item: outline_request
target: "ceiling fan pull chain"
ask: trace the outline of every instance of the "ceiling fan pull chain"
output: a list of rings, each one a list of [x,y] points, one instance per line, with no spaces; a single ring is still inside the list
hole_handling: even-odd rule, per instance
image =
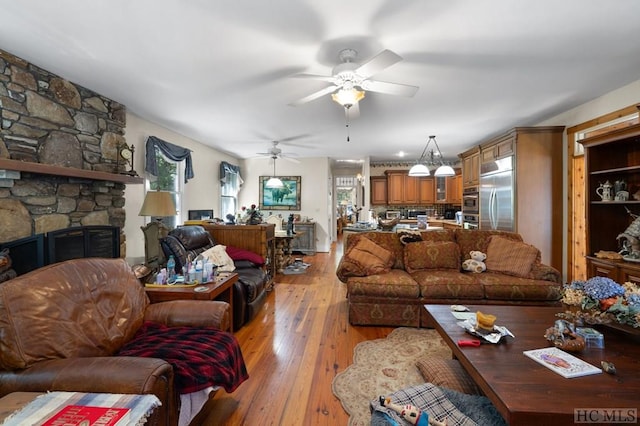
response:
[[[347,136],[346,141],[349,142],[350,142],[350,130],[349,125],[350,127],[349,116],[349,108],[347,107],[345,107],[345,116],[346,126]]]

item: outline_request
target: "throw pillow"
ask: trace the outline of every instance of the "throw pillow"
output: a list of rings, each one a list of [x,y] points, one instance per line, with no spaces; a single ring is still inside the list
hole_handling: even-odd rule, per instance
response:
[[[396,231],[402,244],[405,245],[410,243],[415,242],[423,241],[422,235],[420,231],[416,231],[404,229]]]
[[[252,262],[257,265],[262,265],[266,262],[263,257],[251,251],[231,246],[227,246],[226,249],[227,254],[234,260],[247,260]]]
[[[442,242],[422,241],[406,245],[404,249],[404,261],[405,269],[410,273],[421,270],[438,268],[445,269],[460,269],[460,254],[458,245],[454,242]]]
[[[235,270],[235,265],[232,258],[227,254],[226,250],[226,246],[222,245],[217,245],[210,248],[201,253],[203,257],[207,259],[211,262],[218,266],[218,272],[230,272]]]
[[[385,248],[375,243],[369,239],[361,236],[358,240],[344,255],[341,261],[341,268],[346,272],[347,276],[364,276],[380,274],[389,272],[394,262],[393,254]]]
[[[536,260],[540,255],[539,250],[534,246],[521,242],[514,241],[495,235],[490,238],[486,253],[487,257],[485,261],[487,271],[492,272],[498,272],[525,278],[528,278],[532,267]]]
[[[460,364],[458,360],[452,359],[442,359],[430,357],[419,359],[415,364],[426,382],[439,386],[445,387],[466,394],[481,394],[478,388],[473,380]]]

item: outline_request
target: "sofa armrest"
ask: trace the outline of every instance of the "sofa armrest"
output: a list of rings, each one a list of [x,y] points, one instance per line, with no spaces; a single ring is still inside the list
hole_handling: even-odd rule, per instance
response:
[[[533,279],[540,280],[549,281],[557,283],[561,283],[561,273],[556,269],[548,265],[542,264],[534,264],[531,270],[531,275]]]
[[[98,393],[153,394],[160,399],[162,406],[157,408],[154,417],[160,419],[164,420],[176,416],[178,409],[177,401],[178,396],[174,394],[173,367],[164,360],[154,358],[114,357],[96,357],[57,359],[39,362],[24,370],[0,371],[0,396],[15,392],[71,391],[75,392]]]
[[[230,329],[231,314],[229,303],[220,301],[192,300],[177,300],[151,304],[146,309],[144,320],[160,323],[169,326],[190,326],[213,327],[226,331]]]

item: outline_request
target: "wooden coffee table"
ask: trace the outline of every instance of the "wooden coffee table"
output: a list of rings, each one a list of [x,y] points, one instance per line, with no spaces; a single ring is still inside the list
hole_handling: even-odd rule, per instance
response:
[[[165,301],[190,299],[191,300],[220,300],[229,303],[230,311],[233,314],[233,285],[238,279],[238,273],[222,272],[216,276],[216,280],[210,283],[193,286],[167,285],[149,287],[145,286],[145,291],[152,303],[164,302]],[[230,321],[231,332],[233,332],[233,321]]]
[[[555,314],[563,310],[559,307],[498,306],[486,305],[477,306],[467,305],[472,312],[480,311],[498,316],[495,324],[505,326],[514,334],[515,338],[506,337],[501,344],[483,344],[479,347],[458,347],[457,342],[461,339],[476,339],[459,326],[448,305],[425,305],[430,323],[438,332],[465,369],[510,425],[574,425],[574,409],[636,409],[640,415],[640,343],[629,336],[603,327],[605,349],[588,348],[575,356],[598,367],[603,360],[613,362],[618,370],[616,376],[604,373],[567,379],[523,355],[524,350],[536,349],[550,346],[543,336],[546,329],[558,319]]]

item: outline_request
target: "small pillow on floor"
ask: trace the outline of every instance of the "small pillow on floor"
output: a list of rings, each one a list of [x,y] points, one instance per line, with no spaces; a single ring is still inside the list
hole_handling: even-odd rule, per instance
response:
[[[421,359],[416,362],[416,366],[424,378],[426,382],[467,394],[481,394],[478,388],[473,380],[463,368],[460,364],[458,360],[452,359],[444,359],[430,357]]]

